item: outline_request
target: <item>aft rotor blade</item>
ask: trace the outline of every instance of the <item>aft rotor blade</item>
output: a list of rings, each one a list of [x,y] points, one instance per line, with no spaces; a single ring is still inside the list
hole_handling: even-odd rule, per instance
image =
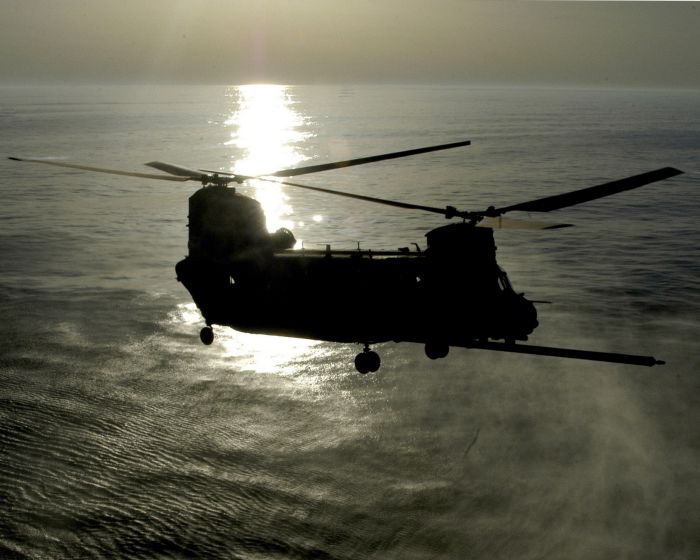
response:
[[[185,181],[190,179],[190,177],[183,177],[155,174],[150,174],[134,172],[130,172],[118,170],[88,166],[57,161],[44,159],[10,157],[8,159],[16,161],[40,163],[59,167],[110,174],[117,175],[153,179],[175,181]]]
[[[579,204],[643,186],[648,184],[666,179],[684,173],[680,170],[670,167],[666,167],[656,170],[595,186],[557,195],[542,198],[494,210],[492,215],[498,215],[515,210],[531,212],[547,212]]]
[[[379,161],[406,157],[436,151],[456,148],[470,145],[471,141],[461,141],[458,142],[432,146],[365,157],[323,164],[295,168],[276,171],[271,173],[260,174],[259,176],[278,177],[289,177],[347,167],[366,164]]]
[[[339,191],[313,186],[261,177],[246,177],[249,179],[253,179],[291,186],[322,193],[329,194],[391,206],[401,208],[420,210],[444,215],[448,215],[449,209],[414,204],[396,201],[374,197]]]
[[[201,180],[202,177],[206,177],[208,173],[198,170],[188,168],[175,164],[157,161],[153,161],[145,164],[147,166],[178,176],[185,177],[196,180]]]

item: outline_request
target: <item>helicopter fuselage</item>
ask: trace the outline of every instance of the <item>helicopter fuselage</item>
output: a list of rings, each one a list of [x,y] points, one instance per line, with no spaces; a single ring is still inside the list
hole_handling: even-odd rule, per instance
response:
[[[317,252],[286,250],[268,256],[225,264],[201,261],[188,257],[176,266],[178,278],[189,291],[208,325],[225,325],[244,332],[306,338],[338,342],[378,343],[392,340],[425,343],[433,342],[453,346],[468,346],[472,341],[490,339],[525,340],[537,325],[536,312],[533,304],[512,290],[503,270],[492,270],[490,286],[481,278],[476,280],[448,281],[434,277],[430,256],[419,254],[403,256],[364,252]]]
[[[307,251],[288,248],[292,242],[279,232],[270,235],[264,227],[264,216],[257,202],[223,187],[208,187],[197,192],[190,199],[190,255],[176,265],[178,278],[189,291],[208,325],[225,325],[244,332],[297,337],[337,342],[375,343],[389,341],[405,341],[448,346],[467,346],[477,340],[500,339],[510,341],[525,340],[537,325],[537,315],[533,304],[513,290],[505,273],[496,263],[492,230],[476,228],[467,223],[449,224],[427,233],[428,247],[425,252],[389,251]]]
[[[291,182],[285,178],[456,148],[470,145],[468,140],[282,170],[256,176],[214,172],[158,161],[145,164],[166,174],[156,174],[124,171],[44,159],[9,157],[16,161],[28,161],[65,168],[150,179],[201,182],[202,187],[190,197],[188,256],[176,265],[179,280],[187,287],[207,324],[199,333],[204,345],[214,342],[213,324],[226,325],[242,331],[364,344],[364,350],[355,357],[355,366],[362,374],[379,370],[380,356],[369,348],[369,344],[392,340],[425,343],[425,353],[432,359],[445,357],[452,346],[646,366],[665,363],[651,356],[516,344],[515,340],[526,340],[538,324],[535,305],[513,290],[504,271],[496,263],[492,228],[557,229],[572,225],[503,218],[508,212],[550,212],[627,191],[683,174],[678,168],[666,167],[588,187],[497,208],[492,206],[480,211],[459,210],[452,206],[440,208]],[[426,234],[428,246],[426,252],[392,251],[294,251],[294,234],[283,228],[272,234],[267,231],[264,214],[258,201],[238,194],[229,184],[254,180],[273,182],[300,189],[415,211],[429,212],[465,221],[434,229]]]

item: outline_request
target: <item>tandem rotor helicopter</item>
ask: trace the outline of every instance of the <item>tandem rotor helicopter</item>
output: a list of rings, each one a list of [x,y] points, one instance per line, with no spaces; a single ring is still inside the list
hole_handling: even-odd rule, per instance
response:
[[[206,346],[214,341],[213,325],[227,326],[243,332],[362,344],[364,348],[354,359],[359,373],[376,372],[380,366],[380,357],[370,346],[387,341],[422,343],[430,359],[445,358],[451,346],[650,366],[665,363],[653,357],[522,344],[539,324],[534,303],[514,291],[504,270],[497,264],[493,228],[554,229],[569,225],[509,219],[502,216],[510,212],[548,212],[626,191],[683,173],[670,166],[599,185],[503,207],[472,211],[418,205],[301,184],[280,179],[470,145],[468,140],[335,162],[287,169],[255,176],[192,169],[160,161],[145,164],[164,173],[158,174],[129,172],[48,160],[10,157],[17,161],[27,161],[80,170],[171,181],[197,181],[203,186],[189,198],[189,223],[188,256],[175,265],[178,279],[190,293],[206,323],[199,335]],[[384,251],[358,250],[295,250],[293,232],[282,228],[270,234],[259,202],[238,192],[231,186],[253,179],[411,210],[435,213],[460,220],[427,232],[427,249]]]

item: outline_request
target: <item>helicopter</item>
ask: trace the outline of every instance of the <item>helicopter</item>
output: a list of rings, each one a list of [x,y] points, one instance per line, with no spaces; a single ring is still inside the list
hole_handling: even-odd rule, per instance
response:
[[[16,161],[26,161],[80,170],[170,181],[196,181],[202,186],[189,197],[188,255],[176,265],[177,278],[189,292],[206,323],[199,333],[202,344],[209,345],[214,341],[213,325],[227,326],[242,332],[364,345],[353,361],[361,374],[379,371],[382,359],[371,347],[385,341],[423,343],[426,356],[433,360],[447,357],[451,346],[646,366],[661,365],[663,361],[647,356],[523,344],[539,325],[535,303],[514,290],[505,271],[497,263],[493,230],[505,228],[530,229],[558,229],[572,225],[503,217],[509,212],[549,212],[633,189],[681,174],[679,169],[666,167],[598,185],[497,208],[493,206],[477,211],[427,206],[291,182],[290,177],[468,146],[472,143],[468,140],[275,171],[254,176],[186,167],[157,160],[146,164],[162,173],[141,173],[102,168],[46,159],[9,157]],[[427,249],[403,247],[396,250],[333,250],[329,244],[324,250],[295,249],[296,240],[292,232],[284,228],[269,233],[259,201],[238,192],[235,186],[255,179],[302,189],[406,209],[440,214],[456,221],[426,232]]]

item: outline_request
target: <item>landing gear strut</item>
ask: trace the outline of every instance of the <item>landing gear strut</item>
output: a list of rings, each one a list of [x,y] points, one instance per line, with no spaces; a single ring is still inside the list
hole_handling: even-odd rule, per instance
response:
[[[362,374],[366,374],[370,372],[375,372],[379,369],[381,362],[379,355],[375,352],[369,349],[369,345],[366,344],[363,351],[356,356],[355,361],[355,366],[358,372]]]
[[[214,334],[213,330],[211,326],[207,326],[202,328],[200,332],[200,339],[204,345],[212,345],[214,338]]]

